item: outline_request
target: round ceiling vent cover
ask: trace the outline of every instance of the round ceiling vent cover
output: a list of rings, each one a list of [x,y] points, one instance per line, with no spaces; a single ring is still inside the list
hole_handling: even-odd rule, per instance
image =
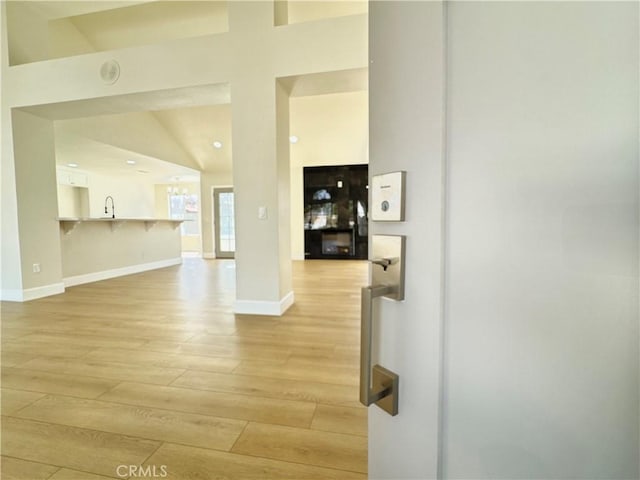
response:
[[[100,75],[103,81],[107,84],[111,84],[115,83],[118,79],[120,74],[120,67],[117,61],[113,60],[110,60],[103,63],[100,70]]]

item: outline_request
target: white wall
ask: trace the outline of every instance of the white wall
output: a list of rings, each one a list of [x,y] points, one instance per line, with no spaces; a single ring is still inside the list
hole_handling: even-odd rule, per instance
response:
[[[253,60],[264,58],[264,73],[269,72],[276,78],[309,73],[347,70],[366,67],[366,15],[357,15],[342,17],[322,22],[294,25],[273,29],[273,10],[269,14],[271,27],[264,32],[273,39],[269,42],[254,43],[254,37],[246,35],[241,28],[224,33],[171,42],[83,55],[50,61],[30,63],[9,71],[3,77],[7,90],[11,92],[10,106],[31,106],[187,87],[228,83],[239,62],[246,60],[246,54],[235,55],[230,47],[241,49],[245,52],[252,52]],[[100,79],[99,72],[102,63],[111,59],[119,61],[121,74],[116,84],[106,84]],[[191,104],[187,98],[182,104],[174,104],[175,109]],[[229,11],[234,3],[247,4],[251,2],[230,2]],[[258,56],[257,48],[264,48],[265,52]],[[204,61],[213,58],[217,61]]]
[[[88,188],[84,187],[76,187],[68,185],[58,184],[57,188],[58,208],[58,215],[63,218],[67,218],[71,217],[82,218],[89,216],[89,196]]]
[[[78,55],[95,52],[96,48],[88,40],[76,27],[70,18],[62,18],[51,21],[46,24],[48,32],[49,47],[48,58],[56,58],[65,56]]]
[[[7,95],[5,82],[0,82],[0,171],[1,193],[0,231],[2,240],[0,244],[0,283],[2,299],[7,299],[7,292],[22,292],[22,280],[20,242],[18,227],[17,191],[14,161],[14,152],[12,136],[12,125],[11,110],[5,99]],[[6,2],[0,2],[0,73],[3,78],[8,68],[7,25]]]
[[[448,478],[638,478],[639,359],[638,344],[639,39],[638,4],[598,2],[452,3],[449,12],[449,187],[447,276],[446,397],[444,476]]]
[[[105,217],[104,209],[106,196],[113,196],[116,217],[145,218],[155,218],[155,188],[153,182],[145,181],[143,175],[113,175],[93,173],[89,177],[89,195],[90,217],[96,218]],[[111,204],[109,200],[109,217],[111,213]]]
[[[22,289],[61,289],[61,273],[60,246],[58,237],[56,175],[53,122],[15,109],[12,113],[13,139],[13,146],[15,158],[15,169],[22,276]],[[40,272],[34,272],[33,264],[40,264]]]
[[[95,49],[101,51],[125,48],[138,45],[155,44],[188,37],[201,36],[223,32],[228,29],[227,20],[226,2],[209,1],[205,2],[177,2],[145,2],[135,5],[76,16],[69,19],[62,19],[62,22],[70,21]],[[58,56],[75,54],[75,49],[69,44],[70,50],[59,50]],[[58,20],[51,23],[56,24]]]
[[[293,303],[292,276],[291,249],[291,223],[290,158],[290,109],[289,94],[280,82],[276,82],[275,88],[276,132],[277,185],[278,205],[278,242],[280,298],[284,299],[287,295],[291,296],[291,303]]]
[[[126,5],[134,2],[123,1],[105,2],[74,2],[67,4],[48,2],[10,2],[8,7],[10,27],[9,46],[11,64],[14,65],[88,53],[170,41],[183,38],[223,32],[227,29],[226,7],[225,2],[146,2],[136,5]]]
[[[113,197],[116,217],[141,218],[158,218],[156,204],[156,187],[153,179],[137,173],[125,174],[111,174],[99,171],[73,170],[76,172],[87,177],[88,185],[86,189],[57,184],[58,212],[59,217],[82,216],[96,218],[111,216],[111,200],[108,205],[108,214],[105,214],[105,201],[107,196]],[[78,190],[86,191],[87,200],[80,201]],[[68,172],[68,169],[57,167],[58,172]],[[166,209],[161,218],[167,218]],[[84,204],[88,199],[88,206]]]
[[[48,58],[48,42],[47,19],[43,12],[39,11],[36,4],[31,2],[6,2],[7,24],[8,30],[4,39],[9,50],[9,63],[13,65],[34,61],[44,60]]]
[[[71,279],[73,284],[77,284],[150,269],[179,263],[181,247],[179,227],[167,222],[159,222],[149,228],[142,222],[126,222],[112,225],[111,222],[82,222],[66,235],[61,228],[59,233],[62,259],[62,273],[67,282]]]
[[[286,2],[288,23],[292,24],[317,20],[334,17],[366,13],[367,11],[367,2],[361,0],[353,1],[347,0],[333,1],[329,0],[317,1],[307,1],[291,0]]]

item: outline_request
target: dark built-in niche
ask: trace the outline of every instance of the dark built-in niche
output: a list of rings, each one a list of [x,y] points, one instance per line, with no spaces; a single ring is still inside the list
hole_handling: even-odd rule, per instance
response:
[[[346,165],[344,166],[304,167],[304,199],[305,259],[368,259],[368,165]]]

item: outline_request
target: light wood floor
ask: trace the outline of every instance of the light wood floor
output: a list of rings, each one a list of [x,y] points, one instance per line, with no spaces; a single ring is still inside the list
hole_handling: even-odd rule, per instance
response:
[[[64,294],[21,304],[2,302],[2,440],[2,479],[87,480],[118,477],[129,465],[150,467],[142,477],[189,480],[236,479],[366,479],[367,455],[367,410],[358,403],[359,288],[366,283],[367,263],[352,261],[318,261],[294,262],[295,305],[281,318],[232,314],[234,261],[210,261],[188,258],[179,266],[71,288]]]

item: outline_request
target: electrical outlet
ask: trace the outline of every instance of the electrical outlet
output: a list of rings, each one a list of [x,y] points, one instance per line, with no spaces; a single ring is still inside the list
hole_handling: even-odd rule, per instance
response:
[[[40,273],[41,269],[41,267],[39,263],[34,263],[32,267],[33,271],[33,273]]]

